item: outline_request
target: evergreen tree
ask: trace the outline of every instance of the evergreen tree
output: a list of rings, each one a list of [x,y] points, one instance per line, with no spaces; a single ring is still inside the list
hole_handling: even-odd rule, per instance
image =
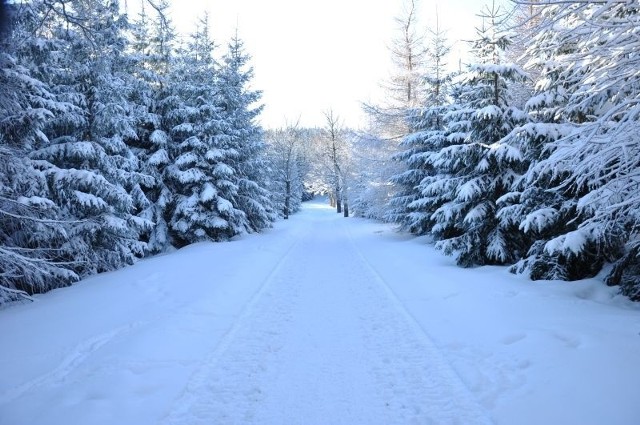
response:
[[[442,174],[450,176],[451,182],[442,186],[455,189],[452,200],[445,203],[435,211],[437,247],[448,254],[456,255],[458,264],[465,266],[508,263],[518,258],[518,241],[511,240],[509,234],[499,226],[496,217],[496,201],[507,192],[521,171],[522,159],[518,151],[501,142],[502,138],[524,119],[524,114],[510,104],[509,91],[509,82],[523,78],[523,72],[515,65],[501,63],[503,51],[509,42],[508,36],[499,31],[498,24],[501,10],[495,8],[486,10],[483,25],[478,31],[478,38],[473,45],[478,63],[470,65],[462,83],[458,108],[449,113],[450,140],[461,139],[461,143],[445,147],[433,156],[432,163]]]
[[[406,171],[393,177],[392,181],[398,188],[396,195],[390,201],[389,219],[399,224],[405,229],[417,234],[429,233],[434,223],[431,217],[438,205],[430,197],[428,187],[436,178],[436,170],[429,162],[430,155],[438,151],[446,145],[445,115],[449,109],[449,100],[448,91],[452,76],[446,70],[446,57],[450,50],[444,33],[437,23],[435,30],[431,31],[431,38],[427,54],[428,65],[424,81],[425,102],[420,108],[416,108],[409,120],[409,126],[412,132],[405,137],[401,146],[405,150],[393,156],[395,160],[405,162]]]
[[[45,130],[50,143],[30,154],[47,178],[54,202],[59,205],[65,217],[76,222],[69,234],[68,248],[75,259],[79,259],[77,271],[82,275],[116,269],[125,264],[131,264],[137,256],[143,255],[145,246],[138,241],[138,235],[148,223],[134,215],[134,200],[130,192],[142,177],[138,172],[137,160],[124,141],[137,136],[130,114],[130,105],[125,98],[130,88],[123,69],[124,51],[127,43],[122,34],[127,22],[119,14],[117,2],[86,2],[78,0],[70,3],[65,17],[71,21],[51,20],[47,29],[57,40],[59,51],[49,57],[48,74],[43,74],[59,102],[65,104],[65,111],[50,122]],[[81,21],[81,26],[72,24]]]
[[[230,165],[234,169],[233,179],[239,190],[232,201],[234,206],[245,213],[247,221],[245,227],[246,231],[258,231],[270,226],[275,217],[269,194],[265,187],[261,171],[266,165],[264,152],[263,132],[256,119],[263,107],[256,104],[261,98],[261,92],[250,90],[250,85],[254,70],[247,66],[250,58],[244,51],[243,44],[236,34],[228,45],[228,50],[223,58],[223,64],[219,74],[218,84],[219,88],[219,104],[222,116],[226,124],[223,128],[223,133],[218,136],[218,146],[233,152]]]
[[[46,85],[34,77],[28,69],[29,60],[22,60],[21,52],[15,48],[25,34],[22,30],[34,21],[30,9],[16,17],[16,31],[0,42],[0,216],[2,222],[0,233],[0,304],[66,285],[78,278],[62,259],[60,247],[66,242],[66,223],[59,221],[59,210],[51,200],[44,176],[27,157],[28,153],[46,141],[46,137],[42,131],[47,121],[51,119],[58,106]],[[32,38],[19,44],[29,50],[37,46]]]
[[[219,71],[213,56],[214,45],[209,36],[208,20],[206,16],[198,26],[189,43],[178,50],[177,62],[171,77],[172,95],[163,100],[164,116],[173,141],[172,163],[168,166],[166,175],[175,199],[168,211],[170,215],[170,231],[175,247],[205,240],[226,240],[244,231],[249,227],[246,214],[235,203],[239,190],[234,164],[238,161],[240,153],[225,132],[225,127],[230,126],[222,110],[218,79]]]
[[[564,92],[566,100],[554,114],[567,123],[565,132],[545,146],[548,155],[535,165],[536,184],[544,187],[545,179],[550,183],[547,190],[562,200],[560,211],[570,211],[570,219],[567,226],[554,227],[544,243],[540,243],[542,264],[558,264],[564,277],[572,279],[595,275],[605,262],[617,262],[606,282],[620,285],[624,294],[640,300],[636,213],[637,205],[635,176],[639,157],[636,147],[638,130],[640,85],[637,74],[638,62],[636,52],[638,43],[636,34],[640,13],[637,3],[611,2],[601,4],[577,1],[573,2],[551,2],[541,9],[548,19],[541,23],[540,32],[556,42],[553,60],[560,65],[558,72],[544,75],[556,87],[570,82],[572,90]],[[542,214],[545,210],[543,205],[531,214]]]
[[[513,267],[513,271],[527,273],[533,279],[555,279],[572,280],[592,275],[601,266],[601,262],[593,256],[577,263],[575,256],[559,253],[552,255],[545,250],[546,242],[558,235],[576,229],[579,222],[576,209],[577,201],[570,191],[552,189],[563,184],[569,176],[569,170],[553,167],[542,169],[539,165],[547,161],[554,150],[554,143],[572,133],[575,126],[583,117],[561,112],[573,92],[578,89],[583,71],[581,67],[568,67],[568,56],[576,50],[571,31],[575,24],[567,23],[566,32],[546,25],[556,20],[556,10],[545,7],[539,15],[530,10],[531,15],[538,16],[538,29],[527,52],[528,61],[525,66],[538,78],[534,93],[525,105],[530,121],[514,129],[505,139],[507,143],[520,151],[522,156],[529,165],[526,173],[516,181],[511,191],[500,199],[498,216],[503,226],[521,234],[528,249],[522,260]]]
[[[128,100],[136,106],[133,111],[136,127],[136,138],[126,141],[139,160],[140,172],[149,177],[141,182],[136,189],[136,204],[138,215],[154,225],[142,234],[142,240],[146,242],[150,255],[166,250],[170,246],[169,227],[167,221],[167,209],[172,201],[172,193],[165,181],[166,166],[171,162],[169,129],[164,126],[162,105],[163,99],[170,94],[168,83],[168,72],[171,61],[171,49],[173,32],[166,16],[167,4],[163,3],[156,6],[154,19],[147,14],[144,1],[142,1],[140,14],[137,20],[131,27],[131,51],[129,55],[129,64],[133,87]]]

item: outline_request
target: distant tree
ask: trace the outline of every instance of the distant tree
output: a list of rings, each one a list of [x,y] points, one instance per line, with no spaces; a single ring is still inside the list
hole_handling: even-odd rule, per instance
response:
[[[349,217],[348,184],[348,170],[349,154],[346,142],[345,135],[338,116],[331,109],[324,113],[326,121],[326,126],[324,129],[324,136],[325,140],[324,151],[325,159],[331,174],[332,194],[335,200],[336,212],[342,213],[344,207],[344,216]]]
[[[297,122],[284,128],[267,132],[267,155],[270,171],[272,175],[270,187],[275,206],[284,219],[288,219],[291,214],[299,209],[302,201],[304,190],[304,181],[302,157],[302,146],[303,131]]]
[[[390,140],[398,140],[407,134],[407,118],[410,111],[424,102],[425,96],[423,80],[427,63],[427,50],[425,46],[425,36],[418,30],[418,0],[404,0],[402,14],[395,18],[397,29],[397,36],[392,42],[390,50],[394,70],[388,82],[382,86],[386,94],[386,103],[382,105],[366,105],[365,109],[369,114],[376,128],[381,132],[383,137]]]

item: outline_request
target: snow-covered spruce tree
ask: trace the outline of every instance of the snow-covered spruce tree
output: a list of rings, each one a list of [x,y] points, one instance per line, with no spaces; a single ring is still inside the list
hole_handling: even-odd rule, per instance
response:
[[[447,145],[445,122],[445,115],[449,110],[449,86],[452,76],[447,70],[446,57],[450,49],[444,31],[439,27],[438,20],[435,29],[430,32],[430,38],[427,50],[427,64],[424,82],[425,101],[423,105],[414,109],[408,120],[411,132],[402,140],[401,148],[405,150],[393,156],[395,160],[404,162],[407,171],[393,177],[392,181],[399,189],[389,204],[394,211],[394,220],[403,228],[415,234],[425,234],[430,232],[433,225],[432,215],[440,205],[438,198],[433,198],[430,188],[432,184],[439,184],[441,180],[429,160],[431,155]]]
[[[246,214],[236,206],[235,200],[239,190],[234,167],[239,154],[235,146],[223,143],[225,127],[230,127],[220,105],[219,80],[219,70],[213,56],[214,44],[209,35],[208,18],[206,14],[196,28],[188,43],[178,49],[170,81],[172,95],[162,101],[164,124],[169,128],[173,147],[170,152],[172,160],[166,171],[167,181],[174,196],[167,212],[170,216],[169,227],[173,245],[179,247],[200,241],[212,240],[217,241],[226,240],[249,229]]]
[[[267,131],[266,137],[267,145],[267,165],[271,177],[269,184],[272,202],[281,217],[288,219],[291,214],[297,212],[300,208],[304,192],[302,169],[301,164],[302,132],[297,124],[281,129]]]
[[[567,103],[556,112],[573,124],[570,132],[551,144],[549,156],[536,166],[536,170],[543,175],[556,175],[561,172],[567,176],[562,183],[552,186],[553,190],[574,202],[576,212],[574,220],[575,229],[559,233],[544,245],[545,253],[554,256],[563,256],[574,269],[589,264],[588,273],[593,275],[605,261],[617,261],[607,279],[608,284],[620,285],[623,293],[634,299],[640,299],[640,272],[638,225],[637,169],[640,156],[638,139],[640,131],[640,86],[637,30],[640,26],[640,5],[636,2],[550,2],[544,9],[554,18],[547,26],[551,25],[572,43],[573,48],[562,58],[567,69],[560,74],[577,78],[575,91],[569,93]]]
[[[445,147],[432,156],[431,163],[437,169],[437,173],[448,177],[452,181],[439,183],[443,187],[455,190],[452,200],[439,207],[432,216],[435,221],[433,234],[437,241],[436,246],[447,254],[456,256],[458,264],[466,266],[510,263],[519,257],[519,243],[500,227],[496,215],[496,201],[509,190],[515,180],[521,172],[522,159],[518,151],[499,141],[524,119],[524,113],[510,105],[509,82],[522,78],[524,74],[516,65],[501,63],[504,50],[510,38],[497,27],[501,9],[495,7],[484,11],[483,24],[472,47],[478,63],[470,65],[460,88],[457,107],[447,116],[451,140],[460,140],[460,143]]]
[[[59,49],[55,55],[51,55],[47,74],[40,77],[47,80],[58,101],[64,104],[64,112],[56,115],[44,129],[50,143],[30,154],[47,178],[53,201],[61,208],[64,217],[77,223],[69,230],[69,240],[65,247],[78,265],[75,270],[81,275],[116,269],[132,262],[144,253],[144,244],[139,242],[139,234],[148,223],[134,215],[134,200],[130,193],[138,179],[143,178],[137,171],[137,159],[125,143],[125,139],[136,138],[135,128],[130,115],[130,105],[126,97],[129,90],[127,75],[123,72],[126,43],[123,31],[127,23],[118,12],[118,2],[78,1],[66,3],[64,13],[53,14],[41,31],[56,39]]]
[[[269,192],[265,189],[267,176],[263,173],[267,163],[264,152],[263,130],[255,120],[262,110],[262,106],[257,104],[261,97],[261,92],[252,90],[250,86],[254,70],[248,66],[250,57],[244,50],[243,44],[236,34],[229,43],[218,77],[218,104],[224,121],[223,132],[216,137],[218,145],[229,152],[233,174],[230,179],[236,184],[238,189],[232,204],[246,215],[245,231],[259,231],[270,226],[276,217],[270,198]]]
[[[133,103],[132,114],[136,127],[136,138],[126,140],[129,146],[138,159],[141,174],[150,177],[140,181],[135,192],[137,215],[155,224],[143,232],[140,238],[147,243],[148,254],[154,254],[166,250],[170,245],[166,210],[172,199],[172,194],[165,181],[165,170],[171,159],[169,153],[171,140],[168,129],[163,125],[161,104],[164,98],[171,95],[168,85],[168,72],[171,61],[172,44],[174,36],[168,16],[166,2],[156,4],[151,15],[147,14],[146,1],[142,1],[140,13],[137,20],[130,26],[131,41],[128,66],[132,79],[132,88],[128,99]]]
[[[545,250],[546,243],[556,236],[576,229],[579,223],[577,211],[577,200],[570,190],[552,190],[563,184],[570,175],[569,170],[552,167],[544,169],[539,168],[540,163],[546,161],[554,150],[554,143],[573,132],[576,124],[585,118],[579,114],[565,114],[561,112],[573,92],[579,88],[584,69],[580,67],[571,67],[568,56],[576,51],[572,31],[576,22],[557,22],[556,10],[544,6],[540,11],[530,10],[529,14],[536,17],[538,27],[527,50],[525,67],[538,77],[534,93],[525,105],[530,121],[516,128],[503,141],[518,150],[529,165],[528,171],[516,181],[511,191],[500,199],[498,216],[503,227],[512,228],[514,233],[520,232],[528,251],[511,270],[515,272],[526,273],[533,279],[555,279],[572,280],[592,275],[602,266],[596,255],[585,256],[581,259],[562,253],[551,254]]]
[[[42,130],[59,106],[45,84],[32,75],[28,67],[35,65],[30,57],[22,58],[26,50],[37,56],[39,49],[47,50],[47,42],[32,35],[31,29],[35,21],[35,10],[23,7],[20,14],[14,16],[15,24],[13,34],[0,41],[0,218],[2,222],[0,229],[0,304],[26,297],[30,294],[45,292],[51,289],[67,285],[78,278],[62,260],[63,246],[67,239],[65,222],[59,221],[59,210],[51,200],[44,176],[34,166],[28,155],[35,147],[47,142]]]

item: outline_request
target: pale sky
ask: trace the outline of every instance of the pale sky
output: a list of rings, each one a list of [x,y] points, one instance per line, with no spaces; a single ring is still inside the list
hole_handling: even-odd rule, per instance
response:
[[[390,75],[390,44],[396,34],[394,18],[402,14],[404,0],[329,0],[315,1],[293,0],[175,0],[170,14],[179,31],[189,33],[199,14],[208,10],[213,38],[223,49],[236,27],[252,59],[255,75],[253,87],[263,91],[264,110],[260,120],[266,128],[282,126],[299,118],[302,126],[324,126],[323,112],[331,107],[348,126],[358,127],[365,121],[360,104],[379,98],[381,91],[378,86]],[[425,27],[434,25],[436,5],[442,27],[446,28],[451,42],[455,42],[450,63],[458,63],[456,57],[466,50],[466,44],[456,40],[473,38],[474,28],[479,22],[476,15],[485,4],[485,0],[420,0],[419,21]]]

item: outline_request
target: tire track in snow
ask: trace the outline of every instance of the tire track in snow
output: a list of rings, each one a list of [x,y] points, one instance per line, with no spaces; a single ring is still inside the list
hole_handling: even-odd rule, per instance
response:
[[[425,408],[438,411],[440,416],[432,424],[493,424],[491,417],[466,385],[458,373],[446,359],[429,334],[406,308],[389,285],[359,249],[347,224],[342,223],[349,242],[361,262],[373,277],[378,289],[387,300],[386,305],[379,307],[382,309],[391,307],[402,320],[403,324],[397,324],[398,327],[407,326],[410,333],[420,341],[417,347],[427,356],[419,359],[400,359],[404,362],[411,362],[422,363],[422,368],[428,375],[427,387],[428,395]],[[394,342],[401,345],[409,343],[407,339]],[[383,322],[373,326],[386,326]],[[409,379],[417,379],[410,376]]]
[[[333,218],[310,223],[315,230],[302,238],[279,262],[233,328],[193,376],[184,392],[166,416],[165,423],[174,425],[187,424],[334,424],[488,424],[493,423],[428,336],[419,327],[356,247],[347,229]]]
[[[198,406],[202,403],[202,392],[211,393],[210,380],[215,368],[220,362],[220,358],[227,352],[238,336],[241,329],[251,322],[258,304],[262,300],[272,284],[277,274],[291,254],[308,232],[308,229],[301,234],[299,239],[291,244],[269,273],[257,290],[245,306],[232,326],[223,336],[209,356],[198,366],[181,395],[170,408],[163,418],[162,423],[172,424],[177,423],[195,424],[199,423],[198,418],[202,416],[199,412],[203,408]],[[252,368],[252,364],[245,364],[247,368]],[[205,409],[209,403],[205,399]],[[212,423],[208,420],[202,423]]]

